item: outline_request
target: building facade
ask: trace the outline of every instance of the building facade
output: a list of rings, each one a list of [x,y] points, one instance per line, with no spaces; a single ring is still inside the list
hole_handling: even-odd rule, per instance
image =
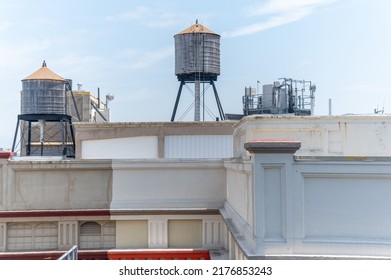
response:
[[[391,209],[389,202],[391,198],[391,116],[294,117],[268,116],[250,116],[238,122],[180,123],[75,123],[76,141],[76,158],[69,160],[46,157],[17,157],[0,161],[0,248],[3,255],[31,252],[64,251],[76,244],[81,251],[96,251],[168,252],[176,250],[209,250],[211,258],[237,259],[343,257],[361,257],[390,258],[391,228],[387,222]]]

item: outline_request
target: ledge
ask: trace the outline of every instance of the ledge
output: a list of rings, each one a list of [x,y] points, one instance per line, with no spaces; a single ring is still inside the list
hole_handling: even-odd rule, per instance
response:
[[[251,153],[271,154],[294,154],[298,150],[299,150],[301,146],[301,142],[299,141],[288,139],[274,140],[270,140],[266,139],[264,140],[253,140],[244,144],[244,148]]]

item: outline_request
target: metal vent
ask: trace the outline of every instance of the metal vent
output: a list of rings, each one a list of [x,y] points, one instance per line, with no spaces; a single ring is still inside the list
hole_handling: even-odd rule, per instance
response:
[[[94,222],[87,222],[83,224],[82,223],[80,230],[80,235],[89,236],[100,236],[101,234],[101,226],[98,224]]]

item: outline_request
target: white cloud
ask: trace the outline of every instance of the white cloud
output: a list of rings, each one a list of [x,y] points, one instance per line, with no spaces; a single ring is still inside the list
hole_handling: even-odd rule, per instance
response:
[[[369,93],[373,94],[380,93],[389,93],[390,91],[389,87],[388,86],[384,84],[361,83],[357,83],[355,84],[349,84],[339,88],[338,90],[342,92],[349,93],[357,94],[358,93],[365,93],[365,94]]]
[[[34,59],[49,49],[52,44],[50,40],[27,40],[22,43],[8,42],[4,42],[0,41],[0,51],[3,55],[1,64],[0,65],[0,71],[6,71],[23,69],[32,63],[34,63]]]
[[[105,17],[109,20],[120,21],[125,20],[127,21],[145,19],[143,18],[149,17],[153,14],[152,13],[151,9],[145,6],[140,6],[135,9],[130,11],[123,12],[123,13],[111,16],[109,16]]]
[[[236,37],[253,34],[261,31],[294,22],[298,21],[307,16],[313,13],[318,6],[332,3],[337,0],[269,0],[263,5],[255,5],[246,8],[245,14],[252,17],[258,16],[267,17],[265,20],[239,28],[223,35],[226,37]]]
[[[117,15],[107,16],[106,19],[113,21],[134,21],[138,22],[143,25],[154,28],[158,27],[159,28],[163,28],[173,26],[178,24],[181,20],[182,16],[178,14],[150,8],[145,6],[139,6],[134,9]]]
[[[328,4],[336,0],[269,0],[265,5],[259,6],[259,5],[251,7],[249,10],[249,14],[254,15],[261,15],[277,13],[278,14],[282,13],[286,14],[292,12],[296,12],[302,9],[315,8],[316,6]]]
[[[171,46],[170,48],[153,51],[144,52],[140,51],[132,50],[128,50],[124,51],[115,58],[123,62],[125,61],[126,65],[125,68],[132,69],[143,69],[152,67],[159,64],[162,61],[174,55],[174,50]]]
[[[0,22],[0,32],[3,31],[7,30],[12,24],[9,22]]]

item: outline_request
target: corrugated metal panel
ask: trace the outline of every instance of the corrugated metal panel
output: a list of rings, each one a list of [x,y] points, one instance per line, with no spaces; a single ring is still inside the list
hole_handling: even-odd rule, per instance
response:
[[[172,135],[165,137],[165,158],[231,158],[233,155],[233,135]]]
[[[82,159],[120,159],[143,158],[158,158],[158,136],[141,136],[139,137],[115,138],[111,139],[91,140],[86,141],[82,141]]]

